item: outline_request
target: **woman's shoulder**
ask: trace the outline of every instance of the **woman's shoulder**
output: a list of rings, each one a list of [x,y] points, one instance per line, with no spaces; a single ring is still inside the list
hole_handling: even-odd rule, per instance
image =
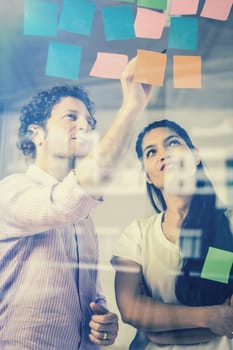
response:
[[[140,218],[133,221],[126,227],[127,231],[129,229],[131,229],[136,227],[142,232],[146,231],[152,227],[158,218],[160,214],[156,213],[154,214],[149,216],[145,218]]]

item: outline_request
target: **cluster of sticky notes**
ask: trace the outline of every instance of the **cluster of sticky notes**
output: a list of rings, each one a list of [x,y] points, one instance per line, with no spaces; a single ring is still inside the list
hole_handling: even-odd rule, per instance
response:
[[[233,258],[233,252],[228,251],[212,247],[209,247],[208,253],[203,266],[201,274],[201,278],[202,278],[227,284],[229,280],[231,268],[232,268]]]
[[[109,6],[104,6],[101,11],[105,39],[107,42],[140,38],[151,39],[161,39],[164,30],[166,19],[167,0],[119,0],[119,5]],[[24,33],[28,35],[55,37],[58,29],[62,31],[89,36],[91,35],[96,7],[96,2],[89,0],[63,0],[60,18],[58,18],[58,3],[46,0],[25,0]],[[198,19],[195,15],[199,4],[199,0],[171,0],[170,16],[170,26],[168,42],[168,49],[196,50],[198,42]],[[82,58],[82,50],[81,46],[52,41],[49,44],[46,68],[46,75],[55,77],[78,80]],[[159,86],[163,86],[167,60],[167,55],[157,52],[142,50],[138,50],[138,57],[136,69],[136,81],[147,83]],[[175,55],[173,59],[174,88],[201,88],[201,56]],[[127,55],[115,53],[97,52],[97,57],[90,71],[90,76],[114,79],[119,79],[124,68],[128,61]],[[226,20],[232,7],[233,0],[205,0],[201,16],[214,19]],[[135,14],[133,10],[132,3],[137,5]]]
[[[156,52],[144,50],[138,50],[136,66],[135,78],[138,82],[150,84],[158,86],[163,86],[164,82],[167,59],[167,55],[163,53]],[[175,88],[201,88],[201,56],[189,56],[177,55],[173,57],[173,80]]]
[[[205,2],[201,12],[199,16],[209,18],[211,19],[224,21],[228,19],[231,9],[233,5],[233,1],[231,0],[205,0]],[[199,0],[171,0],[171,4],[170,13],[172,15],[193,15],[197,13],[199,2]]]

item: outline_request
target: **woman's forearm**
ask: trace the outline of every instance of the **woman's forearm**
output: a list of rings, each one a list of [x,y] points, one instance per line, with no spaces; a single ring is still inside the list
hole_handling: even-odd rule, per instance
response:
[[[146,331],[151,331],[160,332],[173,330],[199,328],[208,328],[208,314],[206,308],[202,307],[192,307],[180,305],[175,305],[156,302],[152,298],[145,296],[139,296],[127,301],[127,304],[121,305],[120,308],[123,321],[139,329]]]
[[[196,328],[194,329],[188,329],[172,331],[160,332],[152,332],[146,333],[146,335],[151,342],[162,345],[188,345],[208,342],[218,336],[210,331],[209,329],[200,328]]]
[[[117,304],[123,321],[144,332],[160,332],[195,329],[194,328],[208,329],[216,335],[224,335],[233,339],[232,327],[233,321],[233,308],[227,304],[220,305],[195,307],[180,305],[169,304],[157,301],[150,296],[144,294],[141,286],[143,283],[142,274],[140,265],[135,263],[127,262],[127,268],[135,268],[133,273],[124,272],[126,270],[116,271],[115,285]]]

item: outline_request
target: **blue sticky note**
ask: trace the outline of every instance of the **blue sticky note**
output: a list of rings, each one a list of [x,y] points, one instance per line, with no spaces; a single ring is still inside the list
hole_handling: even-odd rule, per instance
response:
[[[59,29],[64,30],[70,32],[86,35],[90,35],[92,27],[92,24],[96,6],[97,5],[93,2],[82,0],[64,0],[60,19],[59,24]]]
[[[61,43],[62,42],[50,42],[46,67],[46,75],[55,77],[59,77],[67,79],[77,80],[79,76],[81,57],[82,51],[81,47],[73,45]]]
[[[53,37],[57,35],[57,27],[58,9],[58,5],[55,3],[45,1],[37,0],[25,0],[24,24],[24,34],[28,35],[49,36]]]
[[[134,18],[133,11],[131,6],[115,6],[111,7],[106,7],[102,9],[103,21],[104,25],[105,37],[107,41],[116,40],[121,40],[135,38],[134,25]]]
[[[198,19],[195,17],[171,17],[170,20],[170,26],[168,48],[181,49],[185,49],[194,50],[197,48],[198,30]]]

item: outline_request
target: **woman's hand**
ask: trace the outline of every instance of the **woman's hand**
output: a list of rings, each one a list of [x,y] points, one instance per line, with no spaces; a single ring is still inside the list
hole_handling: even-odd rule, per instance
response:
[[[226,305],[225,303],[222,305],[215,306],[207,309],[207,314],[210,310],[210,313],[208,317],[209,319],[208,323],[209,323],[208,327],[213,333],[224,336],[224,335],[231,339],[233,339],[233,309],[230,305]]]

